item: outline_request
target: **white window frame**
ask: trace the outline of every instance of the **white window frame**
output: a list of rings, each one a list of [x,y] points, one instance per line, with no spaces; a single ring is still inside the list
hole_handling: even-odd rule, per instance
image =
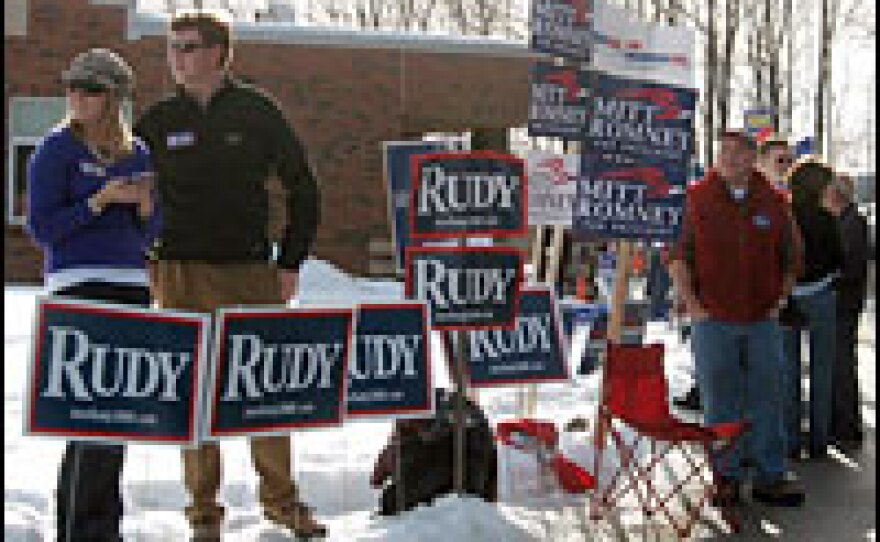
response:
[[[41,138],[37,137],[17,136],[19,137],[10,137],[8,141],[7,158],[7,200],[6,221],[8,225],[23,226],[26,224],[26,215],[24,211],[21,215],[15,215],[15,205],[17,200],[16,187],[16,172],[15,168],[17,161],[16,151],[19,146],[36,146],[39,142]],[[27,198],[27,187],[25,178],[24,194]]]

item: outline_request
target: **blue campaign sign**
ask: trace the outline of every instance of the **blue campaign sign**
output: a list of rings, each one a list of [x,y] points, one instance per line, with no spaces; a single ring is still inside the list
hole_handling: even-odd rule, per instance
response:
[[[532,5],[531,30],[531,49],[566,58],[575,61],[589,63],[591,59],[593,24],[593,0],[533,0]]]
[[[570,354],[576,358],[570,361],[569,366],[573,367],[576,375],[583,376],[591,374],[600,364],[604,355],[605,343],[604,336],[607,328],[608,306],[601,304],[587,303],[572,301],[560,302],[560,309],[563,325],[563,331]]]
[[[588,120],[584,135],[586,143],[585,152],[593,156],[593,161],[599,163],[619,163],[623,156],[641,157],[634,163],[662,163],[686,172],[694,151],[694,121],[697,93],[692,89],[657,83],[636,79],[613,76],[603,72],[592,70],[586,78],[590,83],[588,103]]]
[[[566,139],[581,140],[586,137],[588,114],[589,73],[572,67],[557,66],[547,62],[535,62],[530,69],[530,93],[528,131],[530,136],[560,137]]]
[[[527,234],[527,181],[524,160],[514,156],[490,151],[463,152],[412,155],[412,172],[410,214],[410,237],[414,239],[446,239],[472,235],[488,237],[506,237],[521,236]]]
[[[357,307],[355,322],[355,349],[348,376],[347,408],[349,417],[383,417],[398,418],[416,415],[421,417],[433,412],[433,396],[431,380],[430,318],[427,305],[422,302],[405,301],[385,304],[362,304]]]
[[[386,190],[389,200],[388,208],[394,246],[396,267],[398,273],[402,273],[404,262],[404,250],[408,245],[418,246],[409,237],[409,209],[411,193],[411,157],[415,155],[440,151],[446,148],[444,143],[437,141],[391,141],[383,143],[383,153]]]
[[[570,365],[575,368],[575,374],[581,376],[590,374],[604,362],[607,339],[609,312],[608,306],[604,304],[586,303],[566,300],[560,303],[564,331],[573,359]],[[630,300],[625,302],[623,320],[620,339],[622,344],[643,344],[648,314],[648,303],[641,301]],[[586,332],[577,332],[586,328]],[[582,342],[575,342],[580,338]]]
[[[206,417],[209,423],[204,437],[209,440],[228,436],[282,434],[301,427],[341,425],[345,411],[345,385],[351,352],[353,313],[351,309],[245,309],[221,309],[217,315],[211,385],[208,395]]]
[[[650,162],[646,160],[635,164],[621,164],[604,162],[591,155],[584,155],[582,174],[578,181],[576,203],[574,207],[573,227],[579,232],[603,239],[636,239],[662,241],[675,240],[682,219],[686,188],[686,171],[661,161]]]
[[[513,327],[515,323],[516,308],[523,276],[524,253],[518,249],[503,247],[409,247],[406,252],[405,284],[407,297],[428,302],[434,328],[442,330]]]
[[[467,370],[471,384],[477,387],[509,384],[564,381],[569,378],[566,360],[566,346],[563,340],[560,319],[552,290],[545,287],[526,287],[521,292],[517,312],[515,328],[509,329],[475,330],[467,332],[468,356]]]
[[[210,316],[44,297],[38,300],[28,388],[25,434],[56,436],[72,439],[111,442],[169,443],[188,445],[196,443],[199,435],[200,392],[205,368],[210,328]]]

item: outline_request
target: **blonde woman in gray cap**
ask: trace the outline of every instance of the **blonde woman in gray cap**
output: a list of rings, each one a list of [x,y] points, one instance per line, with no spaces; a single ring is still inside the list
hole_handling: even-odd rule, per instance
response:
[[[44,251],[44,279],[47,292],[51,295],[148,307],[150,303],[145,254],[160,225],[149,178],[151,167],[146,145],[134,137],[121,112],[122,100],[132,92],[133,71],[121,57],[108,49],[93,49],[77,56],[61,77],[66,89],[67,117],[38,144],[28,166],[28,231]],[[121,541],[120,526],[123,508],[120,487],[124,450],[123,445],[75,442],[68,442],[60,467],[57,492],[57,540],[61,542],[84,541]]]

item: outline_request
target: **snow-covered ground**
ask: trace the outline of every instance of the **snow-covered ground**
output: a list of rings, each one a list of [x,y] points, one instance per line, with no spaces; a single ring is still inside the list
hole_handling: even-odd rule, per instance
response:
[[[384,445],[391,427],[389,422],[356,422],[340,428],[303,431],[293,434],[294,474],[304,499],[314,506],[319,517],[329,525],[331,541],[437,542],[451,540],[482,542],[550,540],[561,542],[602,538],[603,527],[585,521],[586,498],[534,490],[540,486],[538,473],[521,453],[506,451],[500,453],[499,477],[500,503],[490,504],[471,498],[447,497],[427,506],[391,519],[374,517],[379,493],[369,487],[368,478],[378,452]],[[54,540],[54,492],[57,468],[64,445],[64,441],[22,437],[22,413],[28,348],[37,288],[5,287],[5,355],[4,540],[16,542]],[[123,530],[127,541],[187,541],[188,527],[181,511],[188,501],[181,479],[181,463],[178,448],[155,445],[129,445],[123,479],[125,507]],[[287,535],[262,518],[256,498],[256,478],[244,439],[223,441],[223,483],[219,499],[227,506],[226,540],[263,542],[289,540]],[[598,378],[590,377],[563,384],[538,386],[537,417],[555,420],[559,428],[576,415],[592,419],[598,396]],[[665,324],[650,324],[646,340],[664,342],[667,346],[667,369],[672,395],[678,395],[690,385],[688,351]],[[479,390],[478,399],[492,421],[520,416],[520,388]],[[564,433],[562,440],[563,449],[581,464],[592,469],[589,433]],[[438,386],[449,382],[446,367],[442,363],[435,367]],[[362,291],[388,292],[392,285],[362,284]],[[863,382],[874,400],[873,371],[870,382]],[[874,411],[871,407],[869,424],[874,427]],[[873,358],[873,342],[865,347]]]

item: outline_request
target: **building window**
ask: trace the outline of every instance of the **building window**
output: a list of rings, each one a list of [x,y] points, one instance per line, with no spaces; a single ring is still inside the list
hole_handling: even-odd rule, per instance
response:
[[[6,224],[21,225],[25,224],[27,163],[30,155],[38,143],[49,131],[63,119],[66,112],[66,99],[62,97],[12,97],[9,101],[8,115],[9,114],[7,146],[6,205]],[[133,106],[131,100],[124,100],[123,105],[123,114],[127,121],[131,123]]]
[[[9,161],[7,203],[7,224],[22,225],[26,222],[26,206],[27,166],[29,158],[36,146],[37,140],[18,139],[10,141],[9,150]]]
[[[15,36],[26,36],[27,32],[28,0],[4,0],[4,37]]]

